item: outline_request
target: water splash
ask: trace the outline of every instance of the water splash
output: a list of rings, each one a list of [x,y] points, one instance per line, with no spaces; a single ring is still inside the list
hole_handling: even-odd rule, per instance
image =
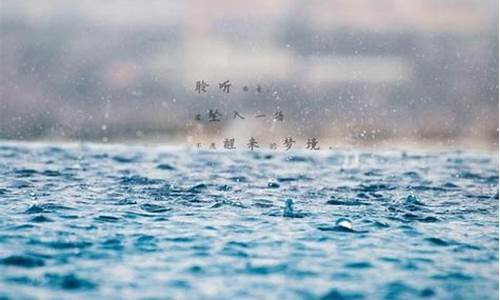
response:
[[[336,220],[335,225],[338,229],[353,230],[352,221],[346,218],[340,218]]]
[[[286,199],[285,201],[285,205],[283,213],[284,218],[285,217],[294,217],[294,203],[292,199]]]

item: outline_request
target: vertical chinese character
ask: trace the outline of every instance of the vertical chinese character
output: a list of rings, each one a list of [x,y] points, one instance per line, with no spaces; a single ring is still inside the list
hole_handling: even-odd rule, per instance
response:
[[[233,150],[231,149],[236,149],[234,145],[235,141],[235,139],[233,138],[229,139],[225,139],[224,142],[224,149],[228,149]]]
[[[277,148],[277,144],[275,143],[271,143],[270,146],[271,151],[272,150],[276,150]]]
[[[202,92],[207,92],[206,88],[210,85],[203,80],[200,81],[196,81],[195,88],[194,90],[200,94]]]
[[[227,80],[221,83],[219,83],[219,89],[220,89],[224,92],[229,93],[229,89],[232,84],[231,84],[229,80]]]
[[[198,151],[201,147],[202,143],[199,143],[198,141],[197,146]]]
[[[306,149],[313,150],[318,150],[321,148],[318,145],[319,143],[317,139],[318,138],[312,137],[314,138],[310,138],[307,140]]]
[[[196,122],[197,121],[201,121],[202,120],[201,115],[202,114],[196,114],[195,117]]]
[[[283,145],[284,144],[285,146],[287,151],[290,150],[294,143],[296,143],[296,142],[292,137],[289,137],[285,138]]]
[[[252,137],[249,139],[249,143],[247,144],[249,149],[254,150],[254,148],[259,148],[258,143],[254,137]]]
[[[212,142],[209,147],[210,150],[216,150],[216,147],[214,142]]]
[[[218,118],[223,115],[216,109],[214,110],[210,109],[208,113],[209,117],[209,121],[214,122],[215,122],[222,121]]]
[[[284,116],[282,112],[280,111],[276,112],[274,115],[274,120],[276,121],[280,121],[281,123],[284,119]]]

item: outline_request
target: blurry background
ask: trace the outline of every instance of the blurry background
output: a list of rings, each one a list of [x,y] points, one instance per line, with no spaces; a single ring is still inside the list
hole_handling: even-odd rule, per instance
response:
[[[31,1],[1,0],[0,17],[1,62],[0,67],[0,139],[33,140],[57,140],[115,142],[133,141],[173,144],[217,142],[219,148],[224,138],[235,138],[237,146],[246,144],[251,135],[261,140],[263,145],[274,141],[281,145],[284,136],[292,136],[299,142],[310,137],[318,137],[322,146],[435,147],[497,149],[498,142],[498,2],[493,0],[374,0],[300,1],[296,0],[252,1],[111,1]],[[220,122],[209,122],[207,112],[215,108],[222,114]],[[198,94],[194,89],[198,79],[210,84],[206,93]],[[230,94],[222,93],[217,84],[230,79]],[[273,113],[283,112],[284,122],[273,122]],[[233,119],[234,110],[246,118]],[[199,113],[203,120],[194,120]]]

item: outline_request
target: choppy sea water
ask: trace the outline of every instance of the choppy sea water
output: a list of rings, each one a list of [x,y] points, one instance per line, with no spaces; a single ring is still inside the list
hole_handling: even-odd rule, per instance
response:
[[[12,144],[0,144],[0,299],[53,298],[109,299],[122,298],[175,299],[498,299],[498,154],[459,152],[360,152],[335,150],[326,152],[202,152],[180,148],[124,146]]]

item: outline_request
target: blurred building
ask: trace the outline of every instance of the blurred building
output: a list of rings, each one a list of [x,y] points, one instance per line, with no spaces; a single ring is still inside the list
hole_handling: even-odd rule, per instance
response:
[[[245,138],[251,136],[268,137],[291,135],[299,137],[318,136],[334,144],[372,145],[397,143],[410,145],[428,143],[457,147],[498,147],[498,3],[494,1],[398,0],[365,1],[357,0],[317,1],[217,1],[82,1],[76,2],[2,1],[0,16],[1,68],[0,97],[0,139],[45,139],[115,141],[134,139],[147,139],[159,142],[191,142],[202,139],[221,139],[228,135]],[[231,118],[234,110],[250,116],[281,111],[285,112],[285,122],[281,123],[247,117],[242,123]],[[221,123],[196,122],[194,115],[218,108],[224,114]],[[211,86],[207,93],[197,94],[193,89],[196,80],[206,80]],[[232,82],[230,94],[221,93],[216,84],[227,80]],[[255,92],[256,85],[263,86],[262,92]]]

